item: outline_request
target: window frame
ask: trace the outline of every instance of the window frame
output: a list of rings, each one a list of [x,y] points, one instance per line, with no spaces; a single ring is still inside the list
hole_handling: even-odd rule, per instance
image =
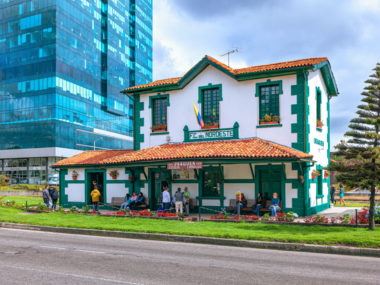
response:
[[[198,103],[201,104],[201,112],[202,118],[205,124],[203,128],[203,129],[220,128],[220,113],[221,109],[220,102],[223,101],[222,92],[222,84],[216,84],[214,85],[210,83],[206,86],[202,86],[198,87]],[[206,106],[205,99],[205,91],[209,91],[211,90],[218,90],[217,93],[217,102],[218,106],[216,111],[215,112],[217,116],[217,120],[216,120],[215,124],[208,123],[208,119],[206,119],[205,112],[205,104]],[[212,103],[215,100],[211,100]]]
[[[316,87],[316,126],[317,130],[321,130],[322,128],[322,126],[319,127],[317,121],[318,123],[318,120],[322,122],[322,93],[320,87]]]
[[[157,95],[149,97],[149,108],[151,108],[151,133],[167,134],[168,128],[168,108],[170,105],[169,94],[157,94]],[[164,100],[162,101],[163,103],[165,99],[166,101],[166,118],[165,116],[166,122],[166,127],[163,129],[154,129],[154,128],[159,126],[163,123],[161,122],[159,125],[155,124],[155,104],[156,100]],[[161,109],[160,112],[163,112],[163,109],[161,105]],[[162,117],[162,113],[160,116]]]
[[[282,80],[271,81],[269,78],[266,82],[264,82],[256,83],[256,90],[255,97],[258,97],[258,105],[259,103],[258,112],[258,127],[262,127],[268,125],[268,127],[275,126],[281,126],[281,106],[280,97],[283,93]],[[264,88],[269,87],[269,88],[273,87],[274,86],[278,87],[278,92],[276,95],[278,96],[277,101],[278,99],[278,114],[267,114],[267,113],[262,116],[263,110],[261,109],[263,109],[261,101],[262,97],[262,88]],[[264,122],[262,120],[266,114],[269,115],[275,115],[278,117],[278,121]],[[269,90],[269,96],[272,96],[271,92],[273,91]],[[268,99],[272,102],[273,100]],[[271,102],[268,103],[271,104]]]

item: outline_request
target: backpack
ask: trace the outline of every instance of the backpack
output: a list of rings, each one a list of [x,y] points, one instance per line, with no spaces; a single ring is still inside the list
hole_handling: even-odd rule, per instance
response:
[[[53,193],[52,194],[52,199],[54,200],[58,200],[58,195],[59,197],[58,192],[58,191],[54,189]]]
[[[43,193],[43,199],[48,199],[48,194],[46,190],[46,188]]]

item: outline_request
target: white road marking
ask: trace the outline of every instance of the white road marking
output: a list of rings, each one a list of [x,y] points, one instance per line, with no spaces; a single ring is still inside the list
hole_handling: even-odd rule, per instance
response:
[[[87,276],[75,274],[59,272],[53,271],[55,272],[49,272],[49,274],[52,274],[64,276],[68,276],[78,278],[93,280],[94,280],[117,283],[121,284],[138,285],[143,285],[143,283],[138,283],[113,279],[104,278],[100,277]],[[3,264],[0,264],[0,267],[4,267],[9,268],[16,269],[20,270],[37,272],[41,273],[46,274],[46,270],[40,270],[36,268],[28,268],[24,267],[7,265]]]

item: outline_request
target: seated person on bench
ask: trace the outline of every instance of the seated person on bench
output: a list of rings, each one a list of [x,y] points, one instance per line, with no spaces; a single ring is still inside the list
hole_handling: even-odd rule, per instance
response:
[[[142,192],[140,192],[137,197],[138,198],[134,201],[133,205],[131,202],[131,208],[134,209],[138,206],[143,204],[145,199],[145,197],[144,197]]]
[[[273,193],[273,198],[271,200],[271,206],[270,204],[269,208],[272,212],[271,217],[276,216],[276,212],[279,208],[280,200],[277,193]]]
[[[129,207],[130,202],[131,204],[130,194],[127,193],[125,198],[125,202],[121,204],[121,206],[120,210],[124,210],[128,207]]]
[[[243,193],[241,193],[240,205],[240,209],[245,208],[247,206],[247,202],[248,202]],[[238,200],[235,207],[235,214],[239,213],[238,212]]]
[[[256,202],[254,209],[254,211],[255,215],[259,216],[260,209],[264,208],[266,203],[266,200],[263,198],[261,193],[259,192],[257,197]]]

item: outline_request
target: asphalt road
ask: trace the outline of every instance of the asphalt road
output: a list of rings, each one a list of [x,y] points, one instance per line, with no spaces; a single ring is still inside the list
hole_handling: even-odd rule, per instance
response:
[[[0,284],[192,284],[331,284],[380,284],[380,259],[374,258],[268,250],[154,241],[86,236],[6,229],[0,229]]]

